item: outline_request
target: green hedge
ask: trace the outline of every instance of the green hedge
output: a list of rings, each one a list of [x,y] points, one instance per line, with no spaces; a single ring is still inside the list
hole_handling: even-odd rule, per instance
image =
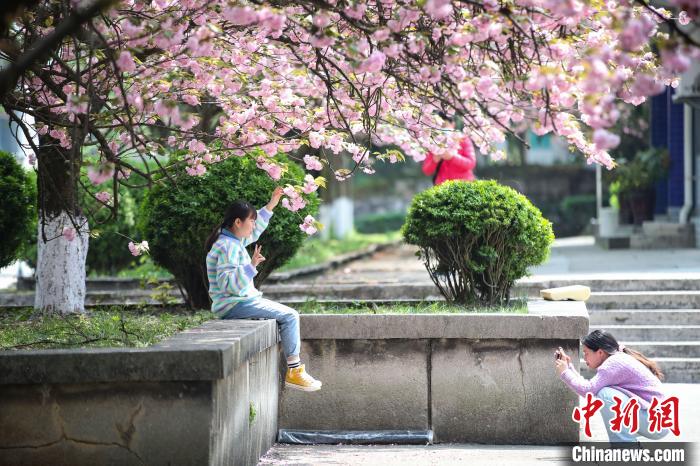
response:
[[[99,218],[92,221],[90,227],[92,235],[90,239],[86,264],[86,269],[89,274],[96,275],[114,275],[123,270],[135,266],[140,262],[138,258],[133,256],[128,249],[128,238],[138,239],[139,235],[136,222],[140,205],[147,192],[144,188],[130,188],[119,185],[119,206],[117,217],[98,224]],[[98,208],[98,202],[82,191],[82,205],[91,210]],[[130,184],[140,185],[144,183],[136,179],[137,175],[132,174],[129,180]],[[111,182],[100,185],[100,189],[111,193]],[[103,215],[107,214],[107,209],[102,209]]]
[[[187,292],[189,304],[197,308],[209,308],[210,304],[205,264],[206,253],[204,243],[214,227],[220,224],[226,209],[235,199],[247,200],[259,209],[267,203],[276,184],[269,176],[257,167],[254,158],[247,157],[234,157],[210,166],[206,175],[199,177],[185,175],[178,178],[176,183],[163,183],[156,186],[149,192],[142,206],[139,218],[139,226],[144,238],[149,241],[151,256],[156,264],[163,266],[170,272]],[[317,215],[319,201],[315,193],[307,196],[308,202],[306,208],[292,213],[280,205],[275,212],[266,231],[258,241],[266,260],[258,268],[255,284],[259,286],[272,271],[281,266],[293,256],[307,236],[298,226],[306,215]],[[302,183],[305,171],[283,155],[278,155],[277,160],[289,168],[281,183]],[[250,248],[251,257],[253,244]]]
[[[367,234],[378,233],[385,233],[399,230],[405,222],[406,217],[406,213],[402,212],[390,212],[392,213],[370,214],[362,216],[358,216],[354,221],[356,232]]]
[[[590,225],[590,220],[596,216],[596,195],[574,195],[568,196],[559,201],[539,202],[535,203],[545,217],[549,219],[552,223],[554,233],[557,238],[575,236],[580,235],[586,232],[586,228]]]
[[[419,246],[419,254],[433,280],[447,300],[464,304],[480,303],[486,305],[496,305],[508,302],[510,289],[516,280],[526,275],[529,267],[542,263],[548,257],[549,247],[554,238],[551,224],[529,200],[511,188],[500,185],[494,181],[449,181],[415,196],[409,209],[407,219],[402,231],[405,242]]]
[[[24,247],[30,242],[32,237],[36,237],[36,221],[37,217],[36,204],[36,177],[34,173],[26,171],[16,160],[13,154],[0,151],[0,200],[2,211],[0,222],[0,267],[6,266],[20,258]]]

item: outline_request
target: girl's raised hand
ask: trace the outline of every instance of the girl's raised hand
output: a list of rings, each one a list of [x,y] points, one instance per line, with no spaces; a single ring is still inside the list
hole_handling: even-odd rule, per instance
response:
[[[251,262],[254,267],[256,267],[262,262],[266,260],[266,259],[261,253],[261,247],[260,245],[256,245],[254,249],[254,251],[253,255],[251,259]]]
[[[271,200],[269,202],[266,207],[269,211],[272,211],[278,204],[283,194],[283,188],[278,186],[274,190],[271,196]]]

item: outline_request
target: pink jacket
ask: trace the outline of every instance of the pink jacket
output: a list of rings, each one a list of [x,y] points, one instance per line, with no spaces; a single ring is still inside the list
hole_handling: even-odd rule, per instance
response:
[[[450,160],[444,160],[442,164],[435,180],[435,185],[438,185],[448,180],[466,180],[470,181],[475,179],[473,172],[476,165],[476,159],[473,146],[469,138],[465,137],[460,144],[460,150]],[[438,162],[435,161],[432,154],[428,153],[423,163],[422,168],[424,174],[430,176],[434,175]]]
[[[597,369],[595,376],[589,380],[584,379],[571,364],[560,376],[561,380],[565,382],[571,390],[584,397],[588,391],[595,395],[604,387],[613,387],[632,397],[637,398],[642,409],[648,409],[653,397],[658,397],[660,402],[665,398],[662,384],[659,380],[646,366],[630,355],[620,352],[616,352],[609,356]]]

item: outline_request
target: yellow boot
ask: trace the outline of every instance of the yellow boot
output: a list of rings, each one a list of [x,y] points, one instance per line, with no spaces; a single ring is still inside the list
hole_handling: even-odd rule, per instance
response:
[[[305,367],[303,364],[296,368],[288,368],[285,379],[285,386],[302,391],[316,391],[322,388],[322,382],[315,379],[305,371]]]

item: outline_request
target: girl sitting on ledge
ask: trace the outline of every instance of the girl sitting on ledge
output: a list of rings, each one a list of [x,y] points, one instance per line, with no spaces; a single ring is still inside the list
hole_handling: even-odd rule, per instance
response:
[[[223,221],[217,225],[204,246],[208,252],[206,262],[209,285],[209,293],[212,300],[212,311],[223,319],[247,319],[252,318],[273,319],[277,321],[288,368],[285,377],[285,386],[304,391],[315,391],[321,389],[322,383],[308,374],[300,360],[300,336],[299,315],[297,311],[279,303],[262,298],[262,293],[255,288],[253,279],[257,273],[256,267],[265,259],[258,244],[251,259],[245,247],[256,241],[267,227],[270,219],[283,193],[282,188],[277,187],[272,194],[271,199],[265,207],[256,211],[252,205],[244,201],[237,201],[230,205],[225,213]]]

